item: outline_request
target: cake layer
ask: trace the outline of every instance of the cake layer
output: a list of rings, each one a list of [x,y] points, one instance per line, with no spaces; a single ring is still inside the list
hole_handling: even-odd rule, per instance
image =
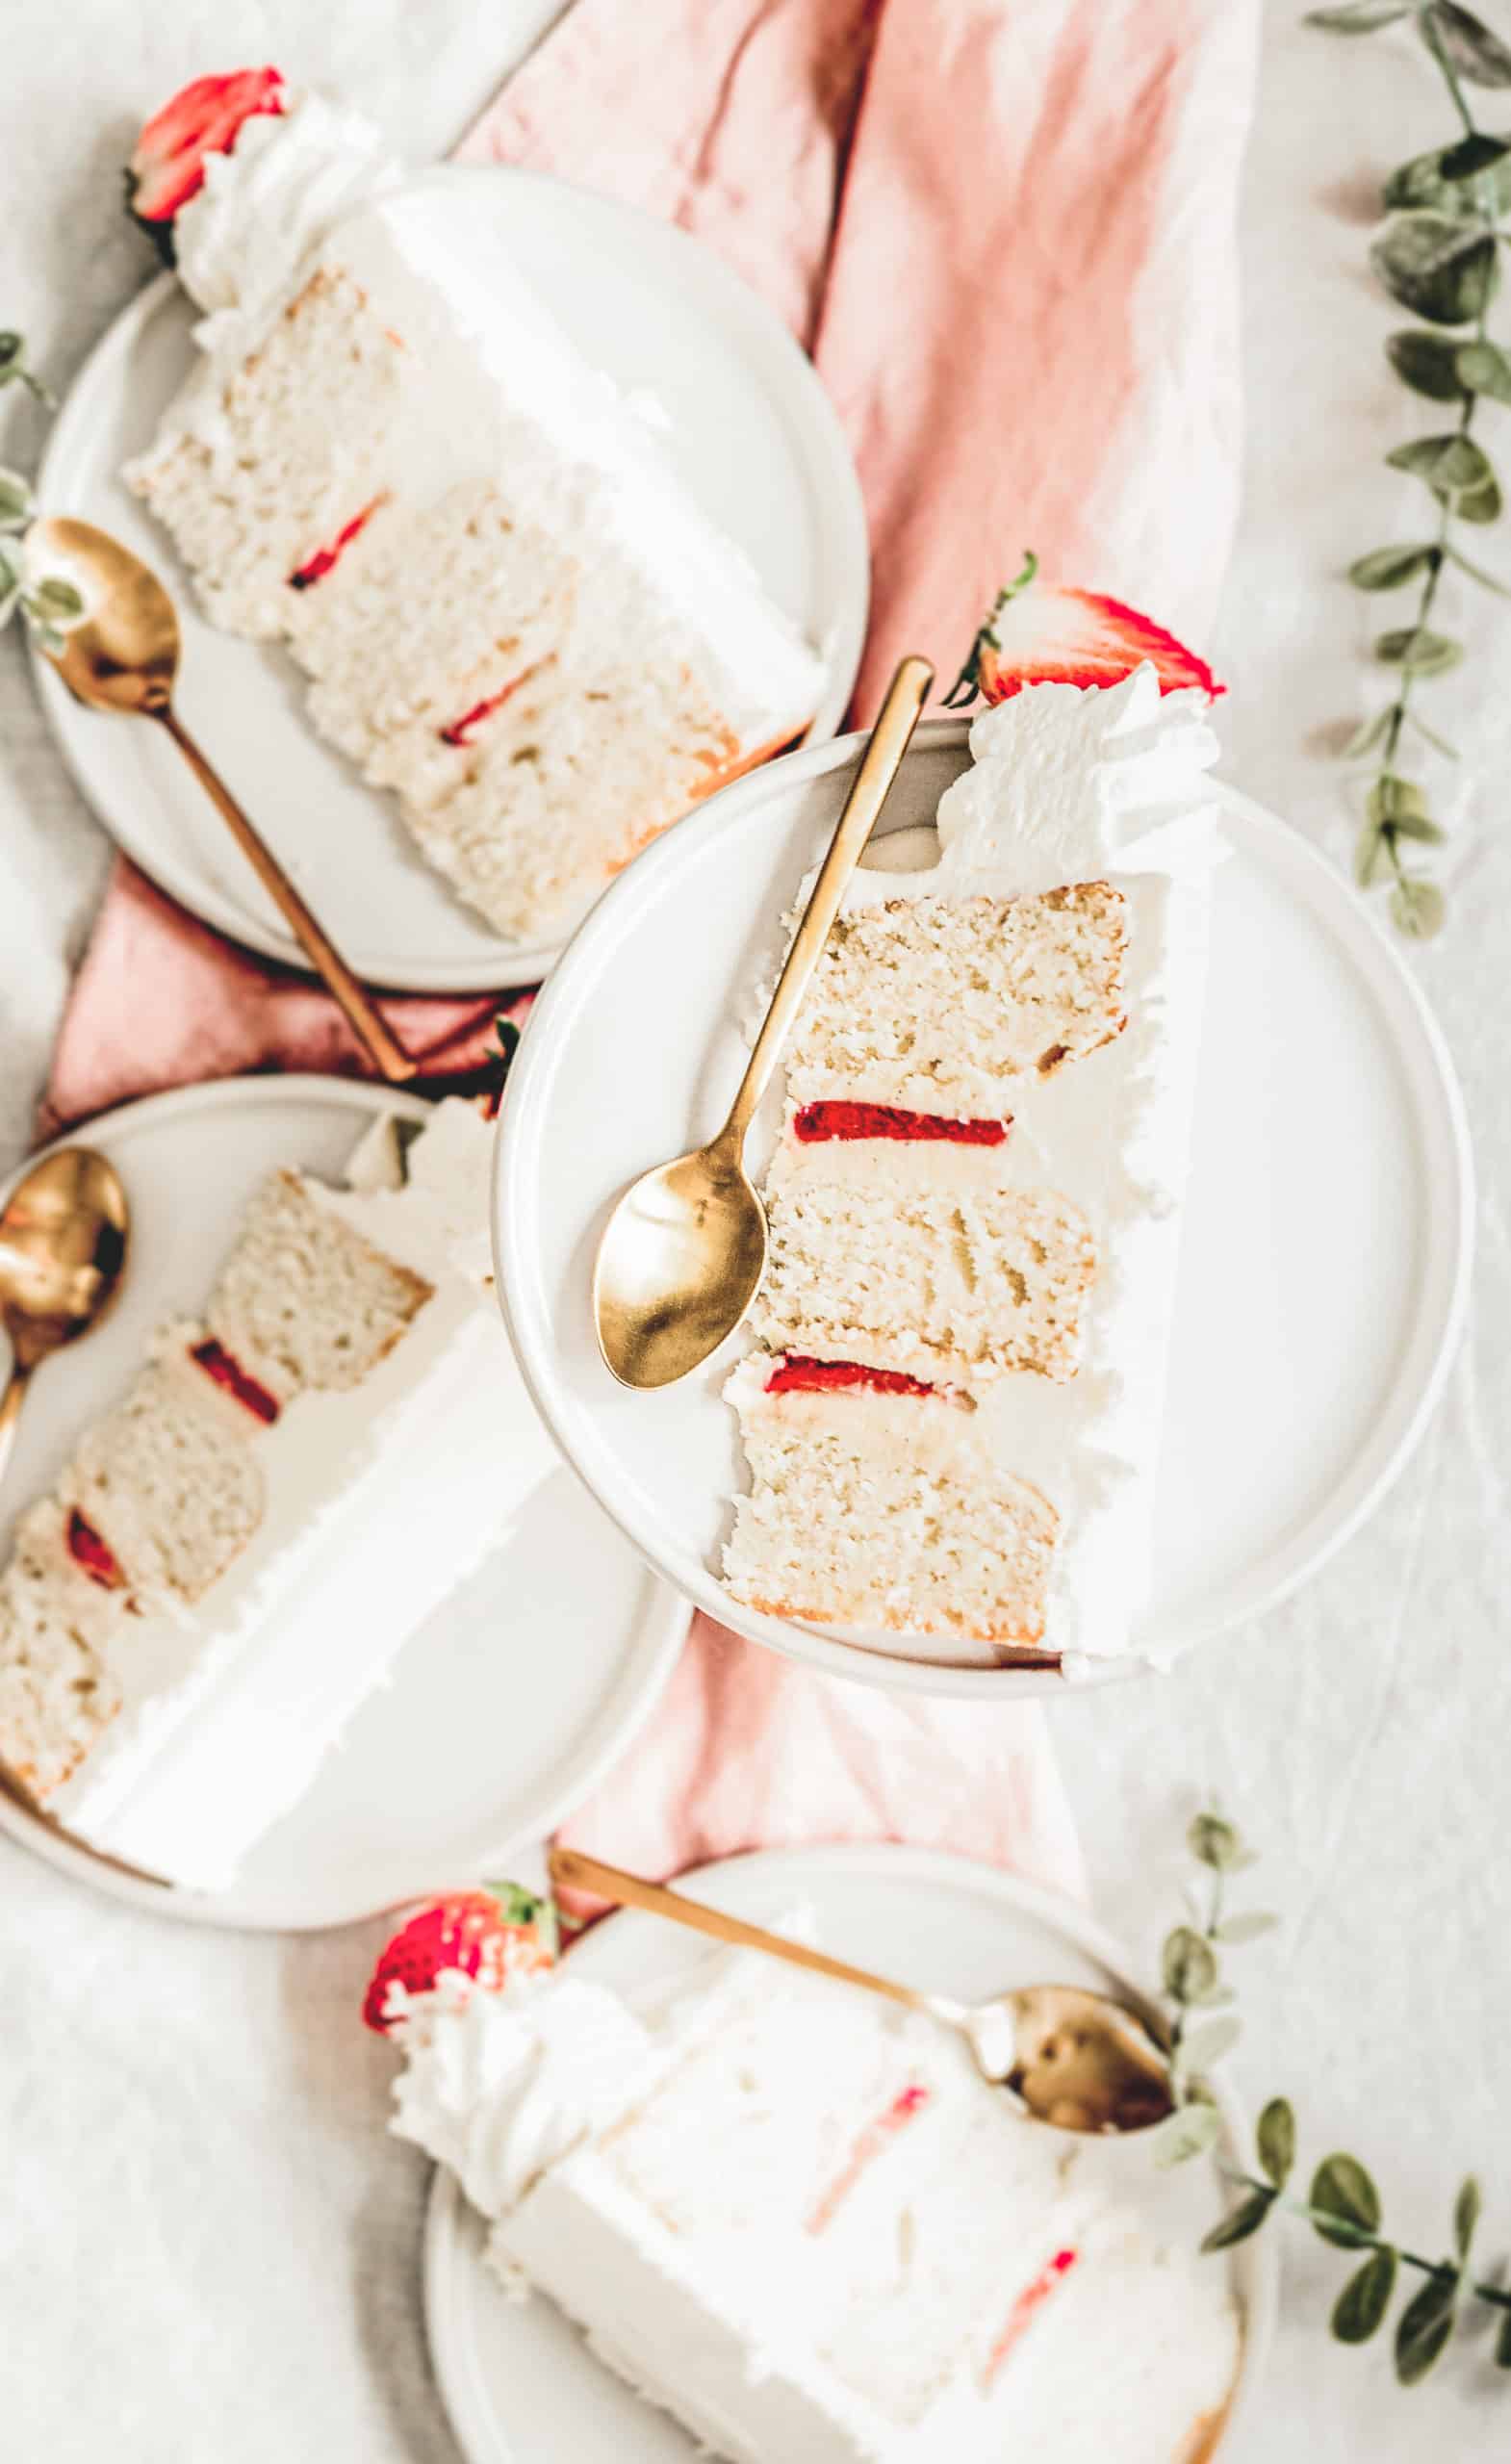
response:
[[[724,1577],[736,1599],[762,1613],[885,1632],[955,1636],[1005,1647],[1037,1645],[1044,1633],[1046,1597],[1058,1528],[1056,1510],[1036,1487],[996,1464],[976,1414],[943,1398],[850,1390],[829,1393],[767,1391],[770,1358],[757,1355],[735,1372],[725,1392],[736,1405],[753,1486],[735,1502],[735,1521],[724,1556]]]
[[[1052,1191],[935,1184],[933,1149],[870,1158],[870,1177],[838,1176],[815,1162],[768,1190],[769,1263],[751,1323],[770,1348],[904,1371],[933,1383],[949,1384],[1026,1369],[1062,1381],[1074,1375],[1080,1360],[1083,1306],[1097,1269],[1095,1244],[1081,1211]]]
[[[631,2015],[603,1988],[566,1977],[490,1993],[452,1974],[402,2010],[396,2034],[407,2059],[395,2127],[452,2167],[491,2225],[489,2258],[512,2288],[537,2287],[584,2327],[594,2352],[717,2455],[744,2464],[986,2464],[1032,2453],[1064,2464],[1199,2464],[1228,2400],[1238,2361],[1238,2324],[1222,2263],[1200,2260],[1184,2192],[1175,2194],[1191,2246],[1171,2240],[1170,2194],[1138,2152],[1075,2141],[1018,2122],[949,2032],[823,1979],[799,1977],[748,1955],[706,1962],[660,2006]]]
[[[171,529],[215,622],[288,645],[313,680],[311,719],[378,786],[392,788],[424,855],[501,933],[523,936],[558,926],[701,792],[802,732],[818,703],[823,669],[743,558],[692,503],[646,424],[583,360],[512,268],[452,228],[439,247],[423,193],[397,194],[371,133],[305,96],[243,131],[175,223],[180,275],[212,313],[198,334],[207,356],[128,479]],[[243,195],[276,206],[264,233],[238,228]],[[315,210],[322,186],[339,211]]]
[[[1094,880],[1020,897],[918,895],[889,898],[840,916],[831,933],[788,1049],[786,1085],[793,1103],[839,1097],[964,1117],[988,1116],[1012,1107],[1012,1081],[1027,1075],[1045,1076],[1113,1040],[1126,1024],[1123,969],[1127,929],[1122,894],[1108,883]]]
[[[92,1846],[174,1880],[212,1887],[228,1881],[244,1850],[301,1794],[348,1716],[412,1632],[495,1545],[554,1456],[525,1397],[469,1232],[459,1237],[454,1218],[483,1221],[490,1133],[468,1105],[444,1106],[414,1146],[409,1185],[341,1194],[285,1171],[256,1193],[201,1319],[167,1326],[125,1400],[85,1436],[51,1498],[28,1510],[0,1580],[0,1761],[34,1799]]]

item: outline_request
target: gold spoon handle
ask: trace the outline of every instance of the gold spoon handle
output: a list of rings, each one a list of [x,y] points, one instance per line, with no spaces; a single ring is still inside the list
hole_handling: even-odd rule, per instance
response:
[[[13,1368],[4,1392],[0,1397],[0,1478],[3,1478],[13,1448],[20,1412],[30,1376],[30,1370],[17,1363]]]
[[[914,2009],[931,2009],[930,1996],[840,1961],[804,1943],[788,1939],[573,1849],[553,1844],[548,1853],[549,1869],[553,1886],[595,1893],[621,1906],[640,1908],[728,1944],[755,1949],[793,1965],[857,1986]]]
[[[161,721],[222,816],[257,877],[282,912],[315,970],[319,973],[383,1077],[399,1084],[415,1077],[417,1066],[394,1038],[375,1006],[300,896],[295,887],[167,702],[150,713]]]
[[[933,665],[919,656],[905,657],[895,671],[806,911],[799,925],[721,1136],[740,1144],[761,1099],[840,905],[842,895],[893,783],[934,679]]]

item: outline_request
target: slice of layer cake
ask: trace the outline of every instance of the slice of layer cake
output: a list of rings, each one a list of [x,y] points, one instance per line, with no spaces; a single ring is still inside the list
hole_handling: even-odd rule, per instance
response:
[[[1186,1174],[1215,830],[1200,773],[1216,749],[1190,692],[1165,697],[1147,667],[1106,691],[1040,684],[989,711],[971,728],[972,763],[940,802],[938,861],[923,872],[857,874],[789,1042],[784,1126],[765,1177],[771,1255],[751,1321],[759,1348],[728,1383],[752,1477],[725,1551],[724,1578],[746,1607],[864,1635],[982,1646],[997,1657],[1114,1654],[1127,1650],[1147,1590],[1152,1497],[1181,1193]]]
[[[305,93],[261,109],[205,166],[204,185],[173,220],[178,272],[202,309],[201,364],[127,477],[171,532],[213,621],[229,630],[287,645],[311,678],[313,723],[378,786],[391,788],[423,853],[497,929],[514,937],[559,934],[632,854],[712,788],[803,732],[820,699],[823,669],[739,552],[692,502],[647,421],[576,352],[543,302],[483,239],[470,243],[422,182],[403,189],[373,130]]]
[[[307,1787],[327,1749],[409,1635],[493,1548],[555,1458],[525,1397],[489,1288],[485,1230],[489,1130],[471,1106],[445,1104],[409,1147],[401,1184],[338,1193],[293,1170],[274,1173],[254,1195],[201,1315],[166,1326],[126,1397],[81,1439],[50,1495],[23,1513],[0,1582],[0,1765],[34,1802],[92,1846],[175,1881],[216,1887],[230,1879],[243,1853]]]
[[[487,1992],[454,1972],[404,2005],[395,2032],[406,2058],[395,2127],[452,2167],[492,2226],[488,2253],[509,2286],[542,2291],[582,2326],[597,2357],[678,2419],[705,2451],[739,2464],[994,2464],[1021,2453],[1063,2464],[1201,2464],[1216,2441],[1239,2367],[1240,2326],[1224,2262],[1196,2258],[1194,2245],[1216,2203],[1212,2182],[1170,2189],[1137,2149],[1079,2142],[1019,2122],[948,2033],[821,1979],[804,1979],[747,1955],[707,1963],[674,1997],[632,2010],[602,1987],[572,1977]]]

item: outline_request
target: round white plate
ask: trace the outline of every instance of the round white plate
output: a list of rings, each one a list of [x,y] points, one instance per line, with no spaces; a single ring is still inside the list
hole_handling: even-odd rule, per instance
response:
[[[1213,949],[1156,1514],[1154,1580],[1140,1644],[1179,1651],[1260,1612],[1306,1578],[1376,1505],[1416,1443],[1447,1371],[1465,1302],[1473,1236],[1472,1167],[1462,1103],[1443,1041],[1410,977],[1345,882],[1287,826],[1225,787],[1219,790],[1232,857],[1216,872]],[[747,1610],[730,1599],[712,1574],[742,1476],[733,1416],[719,1397],[740,1337],[699,1373],[656,1394],[620,1388],[599,1358],[590,1313],[591,1260],[612,1201],[637,1173],[713,1133],[744,1065],[743,1022],[781,945],[779,920],[830,835],[858,754],[850,739],[798,753],[723,792],[641,858],[584,923],[538,1004],[510,1077],[496,1162],[495,1234],[501,1291],[525,1375],[563,1452],[651,1561],[709,1614],[750,1637],[837,1673],[913,1690],[1010,1697],[1059,1689],[1058,1674],[903,1656]],[[965,725],[922,728],[882,821],[884,834],[932,820],[940,794],[965,764]]]
[[[813,1907],[824,1947],[929,1989],[978,1998],[1012,1986],[1047,1981],[1086,1984],[1143,2003],[1125,1953],[1080,1909],[991,1866],[890,1844],[761,1853],[721,1861],[679,1882],[692,1895],[766,1925],[800,1902]],[[546,2298],[513,2303],[483,2263],[484,2229],[448,2172],[436,2172],[424,2239],[426,2316],[435,2369],[450,2421],[469,2464],[689,2464],[694,2444],[673,2422],[641,2400],[586,2349],[580,2334]],[[596,1925],[570,1953],[572,1971],[627,1991],[689,1968],[708,1948],[657,1917],[624,1911]],[[1273,2236],[1241,2245],[1230,2262],[1246,2319],[1242,2368],[1221,2450],[1231,2454],[1255,2413],[1273,2324],[1278,2275]],[[1169,2204],[1171,2227],[1194,2244],[1222,2207],[1213,2169],[1193,2166],[1162,2175],[1134,2141],[1112,2152],[1129,2197]],[[1226,2133],[1218,2155],[1246,2164],[1249,2139],[1242,2109],[1219,2081],[1216,2092]]]
[[[443,167],[421,176],[407,193],[431,220],[440,250],[459,225],[485,237],[548,299],[571,340],[627,393],[655,398],[666,414],[665,443],[693,497],[747,552],[772,596],[823,651],[829,684],[809,736],[827,740],[843,720],[865,631],[869,573],[865,522],[854,469],[834,413],[807,360],[772,313],[710,250],[653,218],[544,176],[496,167]],[[367,981],[411,990],[468,990],[538,982],[560,945],[504,942],[421,860],[389,798],[370,788],[307,725],[300,675],[283,650],[228,637],[207,624],[166,533],[119,480],[120,467],[149,443],[165,406],[192,366],[192,307],[173,276],[164,273],[114,323],[73,385],[53,431],[38,486],[43,509],[88,519],[116,534],[159,570],[173,589],[185,635],[179,707],[349,962]],[[296,967],[303,958],[179,757],[158,730],[83,709],[38,657],[42,702],[81,790],[124,850],[178,902],[238,941]]]
[[[361,1707],[304,1799],[252,1850],[232,1888],[215,1895],[167,1886],[114,1867],[0,1791],[0,1829],[77,1877],[153,1912],[225,1926],[300,1930],[346,1923],[492,1869],[522,1844],[539,1839],[589,1790],[648,1714],[680,1649],[689,1616],[562,1467],[546,1480],[523,1525],[409,1641],[384,1685]],[[83,1136],[116,1164],[132,1205],[132,1245],[122,1296],[105,1324],[37,1375],[0,1498],[0,1562],[18,1513],[53,1480],[86,1424],[117,1399],[159,1322],[194,1306],[209,1287],[245,1200],[269,1168],[294,1165],[337,1179],[369,1120],[384,1111],[423,1117],[420,1099],[331,1078],[294,1076],[225,1081],[136,1102],[90,1124]]]

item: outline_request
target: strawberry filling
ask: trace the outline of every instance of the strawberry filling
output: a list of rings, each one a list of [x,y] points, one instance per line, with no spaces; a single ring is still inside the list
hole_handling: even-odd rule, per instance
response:
[[[470,743],[473,732],[496,712],[537,673],[545,661],[536,661],[508,681],[496,692],[480,701],[440,732],[441,740],[448,746],[463,747]]]
[[[844,2168],[821,2195],[807,2219],[807,2230],[814,2236],[824,2231],[858,2182],[892,2140],[926,2109],[931,2100],[931,2091],[916,2083],[904,2090],[882,2115],[862,2130]]]
[[[1065,2275],[1075,2266],[1081,2253],[1071,2246],[1058,2250],[1035,2279],[1019,2295],[986,2360],[983,2375],[983,2386],[987,2389],[1025,2333],[1033,2319]]]
[[[933,1386],[907,1373],[851,1362],[827,1361],[801,1355],[785,1355],[774,1368],[763,1391],[773,1394],[794,1391],[828,1391],[861,1387],[887,1394],[928,1396],[937,1392]]]
[[[1006,1142],[1012,1118],[1001,1119],[976,1118],[959,1119],[885,1105],[849,1101],[816,1101],[800,1107],[794,1117],[794,1134],[800,1142],[884,1140],[913,1142],[940,1142],[994,1147]]]
[[[107,1590],[116,1590],[125,1587],[126,1578],[118,1561],[101,1535],[76,1508],[70,1511],[66,1533],[66,1544],[71,1555],[89,1578]]]
[[[359,535],[384,500],[381,495],[372,500],[345,525],[330,543],[320,549],[289,577],[289,586],[301,591],[320,580],[333,570],[351,542]]]
[[[271,1424],[279,1416],[281,1406],[276,1398],[242,1369],[234,1357],[214,1337],[191,1348],[191,1356],[212,1379],[265,1424]]]

